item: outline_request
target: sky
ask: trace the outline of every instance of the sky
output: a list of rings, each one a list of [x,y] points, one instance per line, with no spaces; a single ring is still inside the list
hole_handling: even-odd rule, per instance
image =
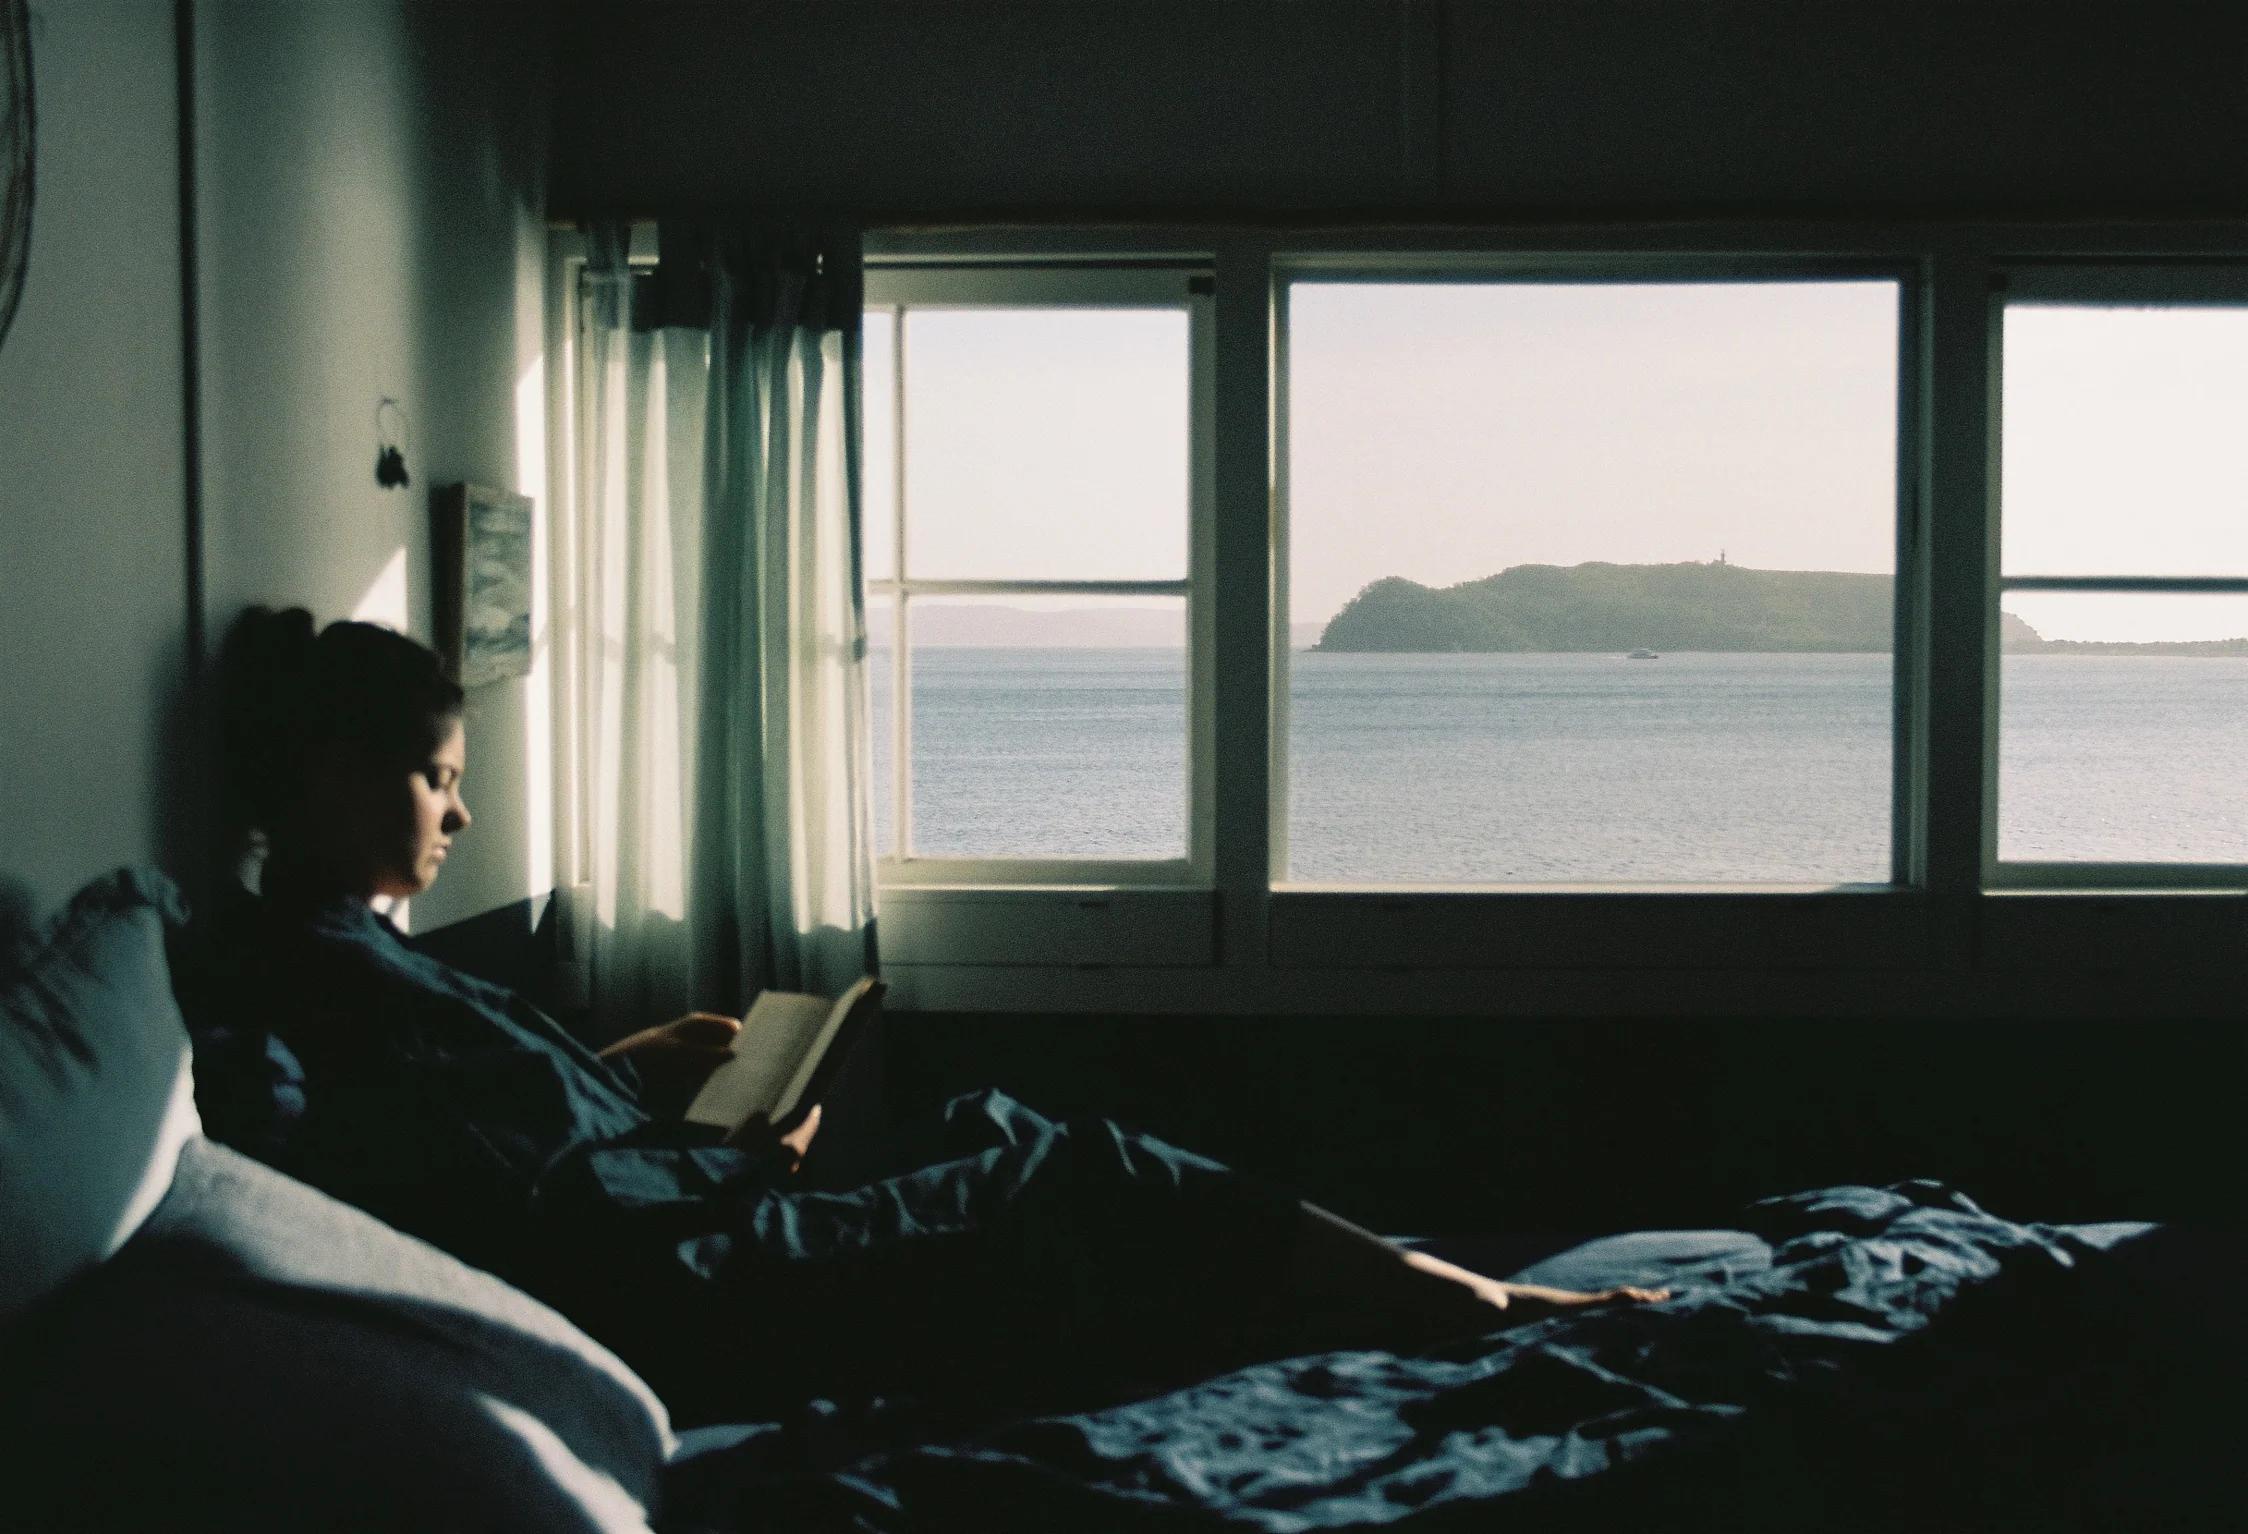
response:
[[[2248,576],[2248,311],[2201,308],[2108,309],[2020,306],[2008,310],[2004,335],[2001,569],[2010,575]],[[2142,640],[2248,637],[2248,597],[2217,595],[2132,596],[2019,593],[2004,602],[2048,637]]]
[[[1898,287],[1889,281],[1703,284],[1297,282],[1292,288],[1286,385],[1290,616],[1299,625],[1323,621],[1366,584],[1391,574],[1442,587],[1519,564],[1715,560],[1767,569],[1894,570]],[[906,320],[910,573],[971,578],[1174,579],[1184,574],[1187,530],[1187,330],[1184,312],[927,312]],[[2003,567],[2008,574],[2248,574],[2248,312],[2016,308],[2005,324]],[[2004,600],[2048,637],[2143,639],[2248,636],[2248,598],[2022,594]],[[877,313],[867,329],[865,501],[870,576],[894,572],[891,320]]]

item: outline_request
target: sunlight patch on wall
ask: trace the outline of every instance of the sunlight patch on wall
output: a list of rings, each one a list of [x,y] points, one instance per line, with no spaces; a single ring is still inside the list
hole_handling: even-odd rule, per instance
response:
[[[407,573],[407,550],[401,546],[393,552],[376,578],[352,609],[351,617],[358,621],[382,624],[403,633],[409,632],[409,585]]]
[[[536,899],[554,888],[554,798],[556,757],[553,715],[549,601],[553,522],[547,495],[546,377],[543,353],[534,353],[518,378],[515,392],[516,484],[533,502],[533,544],[531,596],[531,670],[523,681],[524,776],[522,786],[523,823],[526,831],[526,887]]]
[[[526,840],[526,888],[535,899],[554,888],[553,761],[554,757],[552,711],[542,627],[533,626],[534,668],[524,683],[525,768],[523,786],[523,809]]]
[[[516,465],[518,489],[545,507],[547,495],[546,379],[543,355],[534,355],[520,375],[515,388]]]

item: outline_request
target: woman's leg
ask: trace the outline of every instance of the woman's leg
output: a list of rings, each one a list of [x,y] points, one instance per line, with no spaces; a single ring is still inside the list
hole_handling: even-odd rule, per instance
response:
[[[1285,1350],[1294,1317],[1281,1283],[1297,1217],[1296,1201],[1205,1159],[1099,1119],[1053,1123],[997,1095],[953,1104],[931,1148],[985,1148],[849,1190],[771,1191],[713,1214],[710,1230],[679,1247],[711,1292],[699,1313],[740,1319],[712,1336],[703,1356],[681,1361],[714,1389],[730,1374],[779,1399],[890,1394],[1086,1404],[1149,1378],[1180,1379]]]
[[[1631,1287],[1592,1292],[1506,1284],[1425,1253],[1403,1249],[1308,1202],[1301,1205],[1291,1283],[1303,1306],[1307,1340],[1326,1334],[1339,1339],[1328,1346],[1376,1345],[1409,1347],[1525,1321],[1556,1309],[1615,1301],[1660,1302],[1669,1291]]]
[[[1185,1150],[1103,1120],[1049,1121],[998,1093],[948,1104],[939,1145],[978,1151],[845,1192],[768,1192],[683,1249],[714,1285],[717,1315],[740,1318],[711,1340],[710,1362],[742,1370],[774,1397],[912,1393],[1082,1404],[1292,1354],[1355,1346],[1415,1347],[1525,1319],[1524,1303],[1587,1303],[1597,1296],[1517,1295],[1495,1281],[1389,1243],[1335,1216]]]

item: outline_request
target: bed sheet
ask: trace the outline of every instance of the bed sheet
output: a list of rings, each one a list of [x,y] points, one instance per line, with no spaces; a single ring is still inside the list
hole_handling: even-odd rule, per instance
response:
[[[769,1526],[860,1531],[1242,1529],[1278,1534],[1341,1528],[1980,1530],[2013,1527],[2230,1528],[2203,1476],[2215,1431],[2173,1375],[2203,1339],[2169,1307],[2170,1335],[2149,1340],[2147,1274],[2126,1260],[2157,1232],[2143,1223],[2077,1227],[2008,1222],[1940,1183],[1818,1189],[1752,1205],[1734,1230],[1630,1233],[1581,1245],[1516,1270],[1522,1280],[1584,1286],[1660,1281],[1678,1291],[1670,1304],[1558,1314],[1412,1355],[1355,1350],[1266,1363],[1108,1409],[879,1444],[884,1424],[816,1402],[800,1420],[698,1438],[676,1481],[665,1527],[682,1530]]]

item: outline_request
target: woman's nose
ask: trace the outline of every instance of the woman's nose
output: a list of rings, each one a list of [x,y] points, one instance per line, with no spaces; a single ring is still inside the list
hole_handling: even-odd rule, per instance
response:
[[[456,795],[453,800],[446,818],[446,825],[449,832],[457,832],[472,824],[472,817],[463,799]]]

